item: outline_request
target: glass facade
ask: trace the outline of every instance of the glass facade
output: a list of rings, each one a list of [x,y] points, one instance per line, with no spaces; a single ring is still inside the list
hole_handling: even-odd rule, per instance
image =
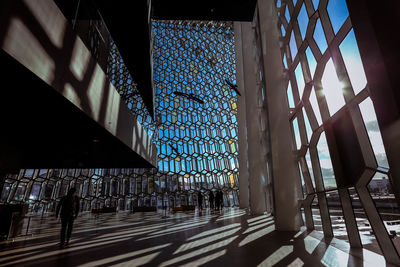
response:
[[[342,204],[350,195],[352,207],[358,227],[358,233],[363,246],[378,253],[382,253],[375,236],[374,230],[384,225],[393,243],[398,243],[398,237],[392,233],[400,230],[387,225],[397,225],[399,210],[391,189],[390,172],[383,143],[372,102],[368,92],[368,86],[351,22],[345,0],[313,1],[309,0],[295,1],[290,0],[283,2],[275,1],[279,20],[278,28],[285,43],[281,49],[283,65],[287,70],[288,98],[288,108],[293,131],[293,147],[298,158],[303,188],[306,192],[304,199],[315,199],[310,205],[304,209],[310,208],[314,218],[309,218],[314,229],[324,231],[325,236],[332,236],[349,241],[347,233],[354,230],[345,228],[345,221],[355,220],[343,211]],[[352,132],[360,154],[353,159],[347,159],[346,154],[356,154],[346,148],[349,137],[346,133]],[[381,219],[373,222],[368,221],[368,217],[379,215]],[[359,160],[361,163],[357,170],[353,167],[347,167]],[[354,172],[343,174],[343,168],[354,168]],[[371,199],[376,205],[368,205]]]

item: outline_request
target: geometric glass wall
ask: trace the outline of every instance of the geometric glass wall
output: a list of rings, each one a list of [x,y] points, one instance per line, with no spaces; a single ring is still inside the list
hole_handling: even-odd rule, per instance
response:
[[[400,233],[400,229],[389,227],[400,219],[399,212],[391,187],[391,177],[387,159],[375,113],[368,90],[368,86],[351,21],[345,0],[276,0],[278,20],[278,29],[281,35],[281,46],[282,64],[287,74],[287,96],[288,118],[291,123],[293,139],[293,150],[299,161],[299,170],[306,194],[304,203],[309,203],[309,207],[317,220],[322,222],[324,234],[347,240],[350,226],[344,223],[355,219],[352,214],[343,216],[342,203],[351,199],[352,210],[357,218],[358,229],[354,229],[364,242],[363,246],[380,253],[379,242],[384,248],[399,242],[393,231]],[[358,237],[352,237],[349,243],[355,244]],[[311,218],[308,226],[315,224]],[[369,222],[367,218],[378,218]],[[391,249],[382,252],[387,255]],[[319,202],[317,207],[311,204]]]
[[[188,191],[218,188],[224,188],[227,193],[233,192],[229,198],[237,202],[238,175],[237,112],[237,94],[229,87],[228,82],[235,84],[235,59],[233,23],[221,22],[179,21],[153,21],[153,59],[154,81],[156,92],[156,113],[158,128],[158,170],[171,175],[177,175],[181,189]]]

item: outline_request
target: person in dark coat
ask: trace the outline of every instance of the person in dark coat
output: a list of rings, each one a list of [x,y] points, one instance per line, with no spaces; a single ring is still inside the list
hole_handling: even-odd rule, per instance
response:
[[[199,211],[203,210],[202,209],[203,197],[200,191],[198,193],[198,201]]]
[[[210,189],[209,196],[209,201],[210,209],[213,209],[214,208],[214,204],[215,200],[214,194]]]
[[[56,217],[57,219],[61,209],[61,220],[62,226],[60,236],[60,247],[64,247],[64,246],[69,244],[69,241],[72,233],[73,223],[77,216],[79,211],[79,198],[74,195],[76,191],[76,188],[71,188],[68,192],[66,196],[62,197],[56,208]],[[65,242],[65,234],[67,230],[66,243]]]
[[[217,208],[218,210],[222,210],[223,204],[223,194],[222,190],[218,190],[217,192],[218,204]]]

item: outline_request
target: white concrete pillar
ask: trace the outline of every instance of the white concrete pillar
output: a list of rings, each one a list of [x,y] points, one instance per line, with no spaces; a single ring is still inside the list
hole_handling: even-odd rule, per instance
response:
[[[262,153],[265,142],[260,141],[263,135],[260,122],[261,118],[261,111],[259,107],[259,86],[257,83],[256,69],[257,70],[255,45],[253,29],[250,22],[240,22],[240,37],[242,41],[241,45],[243,75],[241,80],[242,94],[241,105],[246,107],[239,111],[245,111],[247,131],[247,146],[249,193],[249,197],[250,209],[252,214],[263,214],[266,210],[266,204],[267,200],[264,186],[267,178],[265,158]]]
[[[249,175],[248,166],[247,143],[247,134],[246,111],[246,104],[245,102],[246,96],[244,93],[244,85],[243,62],[242,48],[241,27],[241,22],[234,22],[235,42],[236,68],[236,77],[238,89],[241,93],[241,96],[238,96],[238,112],[237,116],[238,126],[238,134],[239,156],[239,208],[249,208]]]
[[[284,78],[283,71],[284,67],[283,65],[279,43],[279,34],[277,26],[277,17],[274,5],[274,1],[264,0],[258,0],[259,19],[262,45],[262,52],[264,64],[264,72],[266,76],[266,87],[269,115],[269,121],[271,140],[273,183],[275,195],[275,225],[277,230],[286,231],[298,231],[301,225],[301,218],[298,200],[302,199],[301,193],[300,176],[296,159],[292,152],[292,141],[286,96],[286,89],[287,83]]]

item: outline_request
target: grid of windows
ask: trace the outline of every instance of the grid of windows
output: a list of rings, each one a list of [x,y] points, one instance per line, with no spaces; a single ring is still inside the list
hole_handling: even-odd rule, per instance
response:
[[[283,42],[281,49],[283,65],[287,74],[287,101],[293,136],[293,149],[298,156],[299,166],[305,198],[303,207],[306,215],[306,225],[310,228],[322,229],[325,235],[349,240],[352,245],[357,245],[357,237],[352,237],[346,233],[359,233],[362,242],[365,247],[380,253],[380,244],[384,254],[388,255],[393,252],[393,244],[388,236],[390,229],[386,227],[387,223],[396,219],[399,212],[391,187],[389,168],[378,124],[368,90],[368,86],[345,0],[290,0],[281,1],[276,1],[279,20],[278,26]],[[341,204],[349,200],[350,196],[353,209],[346,213]],[[358,229],[348,229],[351,220],[355,221],[353,213],[356,213]],[[379,218],[369,222],[367,218]]]
[[[237,108],[237,97],[235,92],[228,83],[235,84],[235,67],[234,35],[232,23],[220,22],[176,21],[153,21],[153,52],[154,80],[156,91],[156,113],[158,124],[158,169],[169,174],[175,174],[179,176],[179,180],[185,190],[198,190],[223,188],[228,192],[233,192],[232,199],[237,199],[236,192],[238,185],[238,165],[237,122],[236,118]]]

